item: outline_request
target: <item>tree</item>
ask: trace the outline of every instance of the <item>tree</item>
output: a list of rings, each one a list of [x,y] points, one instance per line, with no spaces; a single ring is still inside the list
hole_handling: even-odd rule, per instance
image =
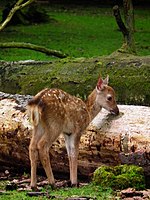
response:
[[[134,12],[133,7],[132,0],[123,0],[123,5],[124,15],[125,25],[121,17],[121,16],[118,4],[117,6],[116,4],[113,8],[114,15],[116,19],[116,21],[123,35],[124,39],[123,45],[122,46],[120,50],[121,51],[123,52],[134,53],[136,52],[135,46],[134,35]]]

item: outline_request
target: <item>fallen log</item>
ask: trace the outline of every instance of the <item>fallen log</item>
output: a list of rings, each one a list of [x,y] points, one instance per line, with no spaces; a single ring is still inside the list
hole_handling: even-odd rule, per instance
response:
[[[78,58],[74,59],[69,58],[61,59],[50,61],[34,61],[30,60],[14,62],[10,62],[0,61],[0,90],[6,93],[21,94],[29,94],[34,95],[44,88],[48,87],[51,88],[59,88],[71,94],[79,96],[85,98],[93,89],[95,87],[98,75],[100,72],[102,77],[109,75],[110,79],[110,85],[112,85],[116,92],[118,101],[121,104],[128,104],[150,106],[150,84],[149,80],[150,74],[150,56],[143,56],[145,57],[136,56],[114,52],[112,55],[104,57],[88,58]]]
[[[101,165],[116,165],[122,163],[136,164],[143,167],[147,175],[150,175],[150,107],[143,106],[119,105],[120,115],[115,117],[111,115],[106,111],[102,110],[89,126],[86,131],[82,136],[80,145],[78,174],[88,177],[95,169]],[[28,100],[32,96],[12,95],[0,93],[0,172],[7,169],[10,170],[14,169],[18,171],[23,172],[30,169],[30,165],[28,151],[29,142],[31,137],[32,127],[28,119],[25,107]],[[53,144],[50,153],[51,161],[54,174],[68,174],[69,171],[67,153],[65,147],[64,140],[61,135],[58,140]],[[39,163],[39,169],[42,169]]]

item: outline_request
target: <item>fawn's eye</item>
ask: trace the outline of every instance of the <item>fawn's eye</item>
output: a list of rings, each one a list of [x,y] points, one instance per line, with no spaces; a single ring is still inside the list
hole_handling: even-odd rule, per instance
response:
[[[112,96],[108,96],[107,99],[107,101],[111,101],[112,100]]]

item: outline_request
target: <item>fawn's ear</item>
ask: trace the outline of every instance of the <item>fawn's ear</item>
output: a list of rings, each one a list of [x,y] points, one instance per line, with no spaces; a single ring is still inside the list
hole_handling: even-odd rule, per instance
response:
[[[99,77],[96,88],[97,91],[100,91],[104,89],[105,85],[108,85],[109,80],[109,76],[107,74],[107,78],[106,76],[105,80],[103,80]]]
[[[109,75],[107,75],[107,77],[103,80],[103,84],[106,85],[108,85],[109,81]]]
[[[104,85],[103,80],[99,77],[96,87],[96,90],[99,91],[103,89],[104,89]]]

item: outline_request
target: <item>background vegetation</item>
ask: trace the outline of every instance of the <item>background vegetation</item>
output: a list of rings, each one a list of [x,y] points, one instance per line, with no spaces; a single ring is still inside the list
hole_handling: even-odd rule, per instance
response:
[[[46,23],[25,25],[7,26],[0,34],[0,42],[27,42],[43,46],[52,49],[60,50],[72,57],[94,57],[102,55],[108,55],[117,49],[122,45],[122,35],[118,29],[117,25],[113,16],[112,9],[111,7],[101,7],[97,6],[83,7],[84,6],[50,5],[48,4],[47,6],[43,6],[50,18],[49,22]],[[135,35],[136,44],[138,55],[149,55],[150,46],[149,45],[150,21],[149,8],[144,8],[140,9],[135,7],[135,26],[136,30]],[[10,61],[31,59],[29,60],[48,60],[55,59],[40,53],[29,50],[19,49],[1,49],[0,59]],[[2,11],[2,5],[1,8]]]

